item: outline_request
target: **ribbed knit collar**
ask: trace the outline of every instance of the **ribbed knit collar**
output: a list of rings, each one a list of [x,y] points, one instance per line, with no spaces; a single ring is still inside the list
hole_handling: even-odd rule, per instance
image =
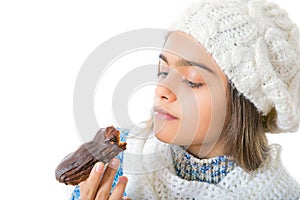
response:
[[[217,184],[235,167],[235,163],[230,159],[226,156],[219,156],[207,159],[199,159],[190,154],[185,150],[181,147],[176,145],[171,145],[171,151],[176,172],[177,176],[178,176],[186,180],[193,181],[197,181],[210,183]]]

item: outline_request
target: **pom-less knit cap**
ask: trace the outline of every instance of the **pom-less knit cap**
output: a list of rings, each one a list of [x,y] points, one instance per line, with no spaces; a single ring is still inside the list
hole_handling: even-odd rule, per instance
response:
[[[219,66],[227,76],[236,89],[255,105],[259,112],[266,118],[268,127],[268,132],[293,132],[298,130],[300,118],[300,53],[298,27],[290,19],[286,11],[278,7],[276,4],[262,0],[207,0],[205,1],[195,2],[186,12],[172,27],[172,31],[182,31],[194,37],[199,43],[205,47]]]

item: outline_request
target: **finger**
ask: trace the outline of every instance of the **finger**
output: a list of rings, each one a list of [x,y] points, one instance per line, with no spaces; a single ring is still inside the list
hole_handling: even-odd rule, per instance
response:
[[[103,175],[104,171],[104,164],[101,162],[97,162],[94,166],[90,173],[88,179],[81,184],[80,185],[80,190],[81,198],[84,199],[92,199],[94,198],[96,194],[101,180],[101,176]]]
[[[122,200],[132,200],[132,199],[126,196],[124,196],[123,195]]]
[[[108,199],[111,200],[119,200],[123,198],[121,197],[123,197],[126,186],[126,185],[128,181],[127,177],[123,176],[122,176],[118,178],[120,179],[119,180],[110,198]]]
[[[115,158],[113,158],[109,163],[109,164],[105,171],[100,183],[98,191],[96,195],[96,199],[107,199],[109,198],[112,185],[113,181],[119,165],[120,163],[119,159]]]

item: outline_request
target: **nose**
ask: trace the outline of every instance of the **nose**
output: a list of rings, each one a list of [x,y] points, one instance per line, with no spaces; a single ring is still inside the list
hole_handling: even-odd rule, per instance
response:
[[[171,102],[176,100],[176,96],[168,87],[161,84],[158,84],[155,89],[155,93],[157,98],[159,98],[159,100],[167,102]]]

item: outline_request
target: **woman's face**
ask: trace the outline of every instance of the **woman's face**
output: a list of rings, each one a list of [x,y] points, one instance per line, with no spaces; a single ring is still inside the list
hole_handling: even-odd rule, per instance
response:
[[[191,153],[197,156],[204,157],[222,154],[223,147],[221,141],[218,140],[224,124],[226,113],[226,98],[227,80],[225,75],[219,68],[210,55],[197,41],[187,34],[180,32],[171,32],[167,39],[164,48],[159,57],[158,84],[155,91],[154,108],[154,131],[157,138],[163,142],[186,146]]]

